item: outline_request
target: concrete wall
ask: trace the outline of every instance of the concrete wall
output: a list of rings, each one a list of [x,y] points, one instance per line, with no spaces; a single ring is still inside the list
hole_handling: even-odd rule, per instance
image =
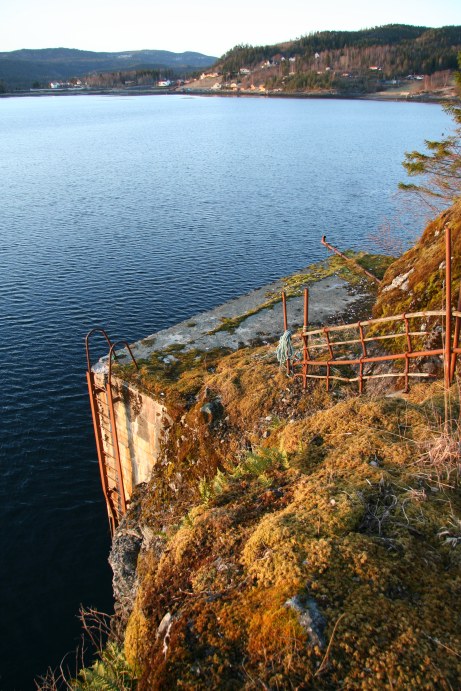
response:
[[[164,406],[160,403],[144,393],[113,376],[112,387],[119,450],[121,461],[124,491],[127,501],[131,497],[134,487],[138,484],[149,480],[153,469],[159,458],[162,440],[171,421]],[[117,472],[107,397],[105,390],[107,375],[103,373],[96,373],[95,380],[98,390],[97,396],[100,415],[102,438],[105,451],[107,473],[109,489],[118,493]]]

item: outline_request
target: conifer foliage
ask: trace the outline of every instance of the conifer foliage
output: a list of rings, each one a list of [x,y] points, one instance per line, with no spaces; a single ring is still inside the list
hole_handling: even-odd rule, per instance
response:
[[[443,108],[452,118],[454,122],[454,129],[451,134],[445,136],[439,141],[425,140],[426,152],[414,151],[406,153],[403,165],[410,177],[422,176],[423,184],[405,183],[400,183],[399,188],[417,195],[432,206],[439,207],[444,207],[461,198],[461,106],[448,104]],[[461,73],[457,73],[457,81],[461,88]],[[458,63],[461,68],[461,52],[458,57]]]
[[[452,117],[456,126],[453,133],[438,141],[425,140],[426,152],[411,151],[406,153],[403,165],[410,177],[422,176],[424,182],[418,185],[413,183],[400,183],[399,188],[417,195],[435,207],[445,207],[461,197],[461,108],[453,105],[447,105],[443,107]]]

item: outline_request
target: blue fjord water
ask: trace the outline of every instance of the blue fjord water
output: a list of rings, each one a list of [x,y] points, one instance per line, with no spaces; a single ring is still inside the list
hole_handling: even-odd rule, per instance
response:
[[[79,635],[78,611],[80,603],[110,612],[109,536],[96,459],[85,384],[84,333],[94,325],[104,325],[113,337],[135,340],[291,272],[325,256],[319,240],[323,232],[338,246],[374,249],[370,234],[400,210],[395,197],[404,151],[422,147],[424,138],[439,138],[449,120],[437,105],[356,101],[200,98],[177,96],[118,97],[82,96],[0,99],[0,174],[1,188],[0,243],[1,463],[0,530],[0,689],[33,689],[33,678],[74,649]],[[421,229],[400,211],[402,236]]]

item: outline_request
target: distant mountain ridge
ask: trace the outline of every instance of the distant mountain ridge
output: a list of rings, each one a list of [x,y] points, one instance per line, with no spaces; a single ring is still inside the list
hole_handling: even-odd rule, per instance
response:
[[[0,80],[9,88],[30,88],[34,82],[45,83],[52,81],[68,80],[73,77],[82,77],[93,72],[102,72],[124,70],[160,69],[172,70],[179,75],[193,71],[205,69],[216,62],[216,57],[190,51],[179,53],[163,50],[144,50],[113,52],[96,52],[64,48],[50,48],[46,49],[24,49],[8,52],[0,52]]]
[[[189,77],[194,72],[211,72],[209,85],[199,81],[199,88],[261,91],[265,93],[315,93],[360,95],[382,91],[404,83],[414,92],[412,80],[420,80],[423,92],[454,87],[454,73],[458,67],[458,56],[461,52],[461,26],[448,26],[437,28],[395,24],[354,31],[318,31],[291,41],[270,45],[237,45],[219,58],[195,52],[176,53],[164,50],[145,50],[110,52],[94,52],[68,48],[26,49],[0,53],[0,91],[46,86],[52,81],[61,82],[79,79],[90,89],[149,88],[160,82]]]

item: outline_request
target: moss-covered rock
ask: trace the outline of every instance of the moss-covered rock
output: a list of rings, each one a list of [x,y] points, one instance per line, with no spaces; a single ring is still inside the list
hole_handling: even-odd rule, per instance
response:
[[[445,226],[450,225],[452,233],[452,284],[458,288],[461,280],[461,202],[457,202],[428,225],[418,242],[409,250],[391,264],[384,275],[373,311],[375,317],[386,316],[424,310],[435,310],[444,308],[445,294],[444,290],[445,278]],[[458,291],[453,289],[452,306],[457,306]]]
[[[155,540],[143,540],[137,563],[135,602],[125,632],[125,656],[142,689],[431,689],[458,688],[461,675],[461,623],[457,604],[461,591],[461,470],[457,388],[445,393],[440,383],[414,385],[406,398],[357,396],[351,389],[335,384],[328,394],[323,383],[310,383],[307,392],[277,367],[271,345],[225,353],[189,353],[183,361],[178,351],[171,360],[159,357],[144,365],[140,385],[158,395],[160,391],[172,411],[172,424],[162,458],[136,510],[140,535],[155,535]],[[374,310],[376,316],[443,307],[444,225],[450,223],[453,231],[454,281],[461,279],[461,208],[455,206],[428,226],[419,244],[387,268]],[[210,410],[219,403],[219,414],[211,415]]]
[[[408,400],[354,398],[345,392],[327,395],[322,387],[314,386],[295,410],[299,386],[277,374],[268,387],[265,378],[271,364],[256,369],[248,351],[224,357],[207,381],[223,402],[225,411],[235,411],[226,433],[207,442],[227,450],[220,453],[221,470],[203,458],[201,469],[208,481],[187,475],[188,499],[173,505],[156,502],[153,488],[142,521],[164,528],[164,552],[143,551],[138,564],[140,582],[134,610],[127,629],[125,652],[128,660],[140,673],[140,688],[333,688],[436,688],[455,684],[460,674],[461,625],[456,614],[456,599],[461,587],[461,544],[446,541],[455,536],[461,505],[457,481],[426,473],[423,459],[429,439],[440,440],[440,384],[416,386]],[[169,631],[158,631],[167,614]],[[270,412],[278,409],[276,424]],[[230,372],[240,379],[236,387]]]

